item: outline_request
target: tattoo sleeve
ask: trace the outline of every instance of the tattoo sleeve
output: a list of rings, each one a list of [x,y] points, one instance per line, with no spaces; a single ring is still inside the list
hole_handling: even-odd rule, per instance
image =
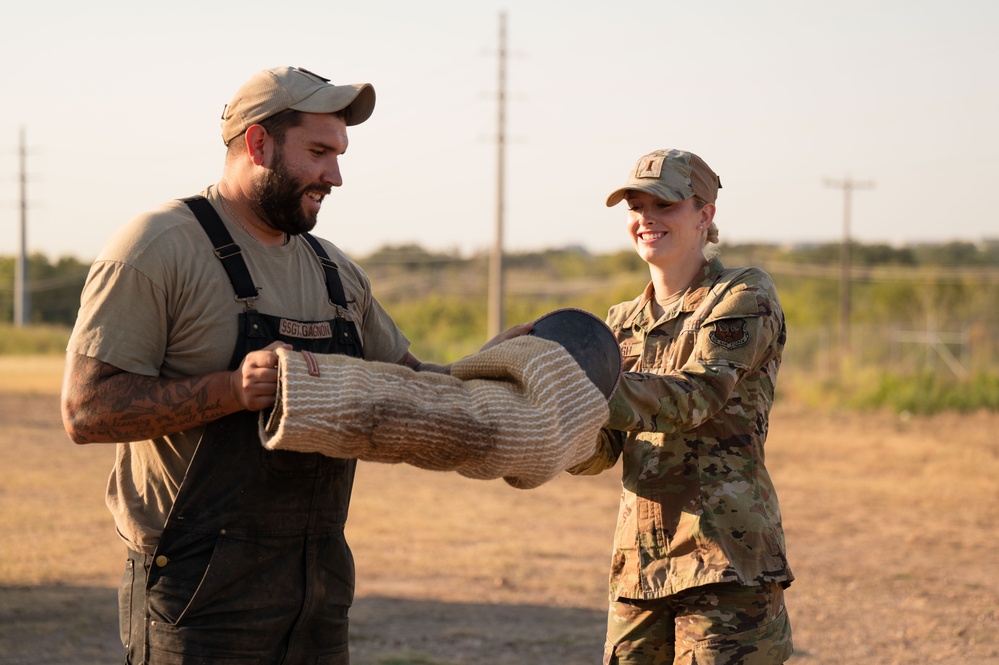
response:
[[[63,421],[70,438],[77,443],[116,442],[138,441],[179,432],[211,421],[239,410],[239,405],[227,393],[229,373],[223,372],[174,380],[170,380],[129,373],[95,359],[70,353],[68,357],[62,397]]]

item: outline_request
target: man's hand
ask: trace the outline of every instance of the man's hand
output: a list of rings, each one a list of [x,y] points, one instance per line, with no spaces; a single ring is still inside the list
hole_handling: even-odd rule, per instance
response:
[[[243,408],[250,411],[259,411],[273,406],[276,399],[278,374],[277,370],[278,362],[277,349],[282,348],[290,350],[291,346],[282,342],[273,342],[262,350],[251,352],[244,358],[239,368],[232,373],[230,382],[234,395]]]

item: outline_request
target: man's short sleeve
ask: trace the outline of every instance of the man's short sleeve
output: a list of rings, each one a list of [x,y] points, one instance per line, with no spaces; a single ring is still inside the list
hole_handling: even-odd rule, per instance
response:
[[[163,360],[168,325],[163,293],[144,275],[134,268],[119,262],[98,260],[91,268],[81,299],[81,306],[68,347],[69,352],[95,358],[125,371],[148,376],[157,376]]]

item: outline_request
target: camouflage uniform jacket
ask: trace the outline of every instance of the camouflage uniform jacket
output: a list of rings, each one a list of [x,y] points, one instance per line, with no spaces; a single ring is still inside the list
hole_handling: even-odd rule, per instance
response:
[[[623,488],[610,577],[610,598],[661,598],[692,587],[721,582],[755,585],[768,581],[789,584],[793,577],[786,558],[784,536],[776,493],[764,463],[764,448],[777,373],[786,336],[784,318],[772,280],[760,269],[726,270],[715,258],[705,267],[702,280],[669,306],[660,320],[654,319],[652,283],[638,299],[611,308],[607,320],[621,347],[625,373],[611,403],[611,416],[594,457],[569,471],[587,475],[602,472],[623,456]],[[702,307],[706,299],[718,298],[714,304]]]

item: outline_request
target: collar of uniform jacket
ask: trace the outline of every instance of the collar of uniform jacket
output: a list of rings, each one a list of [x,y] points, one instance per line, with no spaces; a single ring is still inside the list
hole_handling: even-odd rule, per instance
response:
[[[722,262],[716,257],[712,257],[702,270],[701,279],[697,285],[691,287],[684,293],[679,302],[675,307],[677,313],[692,313],[701,304],[724,269]],[[652,302],[654,295],[654,289],[650,280],[641,298],[639,306],[631,317],[622,326],[629,329],[637,324],[642,324],[648,328],[654,325],[657,321],[652,309]]]

